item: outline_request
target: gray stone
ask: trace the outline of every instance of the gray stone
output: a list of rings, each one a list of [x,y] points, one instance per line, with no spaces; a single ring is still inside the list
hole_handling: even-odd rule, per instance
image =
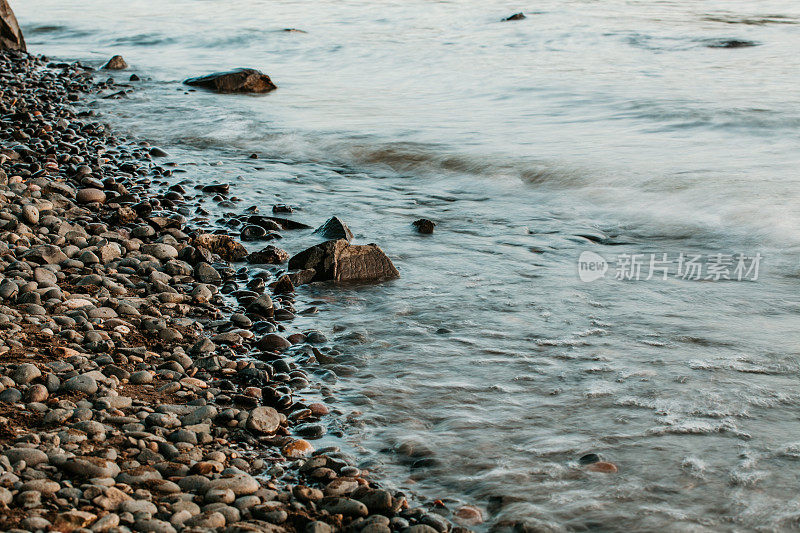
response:
[[[152,256],[162,261],[178,258],[178,253],[177,249],[170,245],[162,243],[156,243],[152,244],[143,244],[140,249],[142,253]]]
[[[33,448],[12,448],[3,452],[3,455],[7,457],[11,464],[14,464],[20,461],[25,461],[26,464],[31,467],[44,463],[48,463],[49,460],[47,455],[43,451]]]
[[[74,376],[63,383],[61,388],[65,391],[72,391],[83,392],[89,394],[97,393],[98,387],[96,380],[91,376],[84,374],[82,375]]]
[[[271,434],[275,432],[280,425],[280,416],[274,408],[267,406],[253,408],[248,417],[246,423],[246,427],[252,431],[263,434]]]
[[[15,369],[12,375],[12,379],[19,385],[25,385],[31,382],[41,376],[41,371],[34,365],[30,363],[22,363]]]

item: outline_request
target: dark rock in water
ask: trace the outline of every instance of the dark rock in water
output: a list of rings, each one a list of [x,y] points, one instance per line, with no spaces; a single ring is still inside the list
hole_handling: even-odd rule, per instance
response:
[[[129,81],[140,81],[141,78],[139,76],[135,74],[131,74]]]
[[[293,284],[289,275],[282,275],[274,285],[273,283],[272,289],[274,294],[284,294],[293,293],[295,289]]]
[[[304,269],[296,272],[292,272],[287,275],[289,279],[293,286],[297,286],[309,283],[312,281],[316,273],[314,269]]]
[[[110,70],[123,70],[129,67],[124,58],[120,55],[114,55],[101,69]]]
[[[221,184],[217,183],[203,186],[201,190],[205,193],[214,194],[214,193],[221,194],[227,194],[230,188],[230,184]]]
[[[584,455],[579,458],[579,464],[586,465],[599,462],[601,458],[597,454],[593,453],[589,453]]]
[[[285,230],[302,229],[309,229],[312,227],[306,224],[293,220],[279,217],[258,215],[253,215],[247,218],[247,222],[251,224],[255,224],[263,227],[267,226],[265,220],[268,220],[277,223],[280,228]]]
[[[198,86],[213,90],[222,93],[263,93],[271,91],[277,88],[268,76],[254,69],[245,68],[224,72],[213,73],[205,76],[186,79],[184,83],[193,86]]]
[[[725,39],[712,42],[707,45],[710,48],[742,48],[758,46],[758,43],[751,41],[740,40],[732,39]]]
[[[24,38],[14,14],[7,0],[0,0],[0,50],[6,49],[26,51],[26,46]]]
[[[248,263],[261,264],[280,264],[285,262],[290,258],[287,252],[270,244],[263,249],[252,253],[247,258]]]
[[[265,238],[267,234],[267,230],[261,226],[253,225],[248,225],[241,229],[240,235],[241,239],[247,241],[251,241],[260,240]]]
[[[311,281],[366,282],[387,280],[399,277],[399,273],[388,257],[376,244],[360,245],[352,245],[344,239],[326,241],[307,249],[291,258],[288,265],[290,270],[315,270]],[[297,281],[291,280],[297,285]]]
[[[432,234],[434,230],[435,224],[434,222],[428,219],[420,219],[413,222],[412,224],[420,234]]]
[[[521,12],[512,15],[508,17],[503,19],[503,21],[511,21],[522,20],[526,18],[526,16]]]
[[[292,207],[288,205],[284,204],[275,204],[272,208],[272,212],[275,213],[292,213],[293,211]]]
[[[154,157],[165,157],[169,155],[167,152],[157,147],[152,147],[149,151],[150,155]]]
[[[350,229],[342,220],[335,216],[332,217],[321,226],[317,228],[314,232],[329,240],[345,239],[345,240],[350,241],[353,239],[353,235]]]
[[[291,347],[292,345],[288,340],[276,334],[266,334],[255,342],[258,349],[277,352],[281,352]]]

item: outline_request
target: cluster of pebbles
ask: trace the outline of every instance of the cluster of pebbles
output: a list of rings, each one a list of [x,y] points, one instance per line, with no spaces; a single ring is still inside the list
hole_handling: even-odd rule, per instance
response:
[[[88,111],[76,111],[86,94],[115,90],[113,81],[94,82],[92,69],[79,64],[53,63],[17,52],[1,52],[0,57],[0,391],[0,529],[5,531],[280,532],[446,533],[481,523],[480,511],[469,506],[450,510],[439,501],[413,508],[402,493],[383,488],[347,454],[332,446],[315,450],[311,442],[325,434],[337,411],[327,408],[324,389],[317,401],[304,400],[313,369],[336,369],[337,352],[320,331],[292,331],[296,300],[290,277],[246,265],[244,246],[224,229],[206,233],[189,220],[182,187],[167,184],[172,171],[153,162],[161,152],[145,144],[122,143]],[[284,264],[289,254],[270,246],[256,259],[263,263]],[[197,193],[226,195],[224,185]],[[269,234],[286,229],[278,223]]]

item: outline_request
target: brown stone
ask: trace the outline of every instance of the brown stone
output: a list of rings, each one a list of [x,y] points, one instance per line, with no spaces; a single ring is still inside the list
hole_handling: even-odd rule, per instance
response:
[[[78,191],[76,198],[78,202],[83,204],[90,203],[104,203],[106,200],[106,194],[102,190],[95,188],[85,188]]]
[[[287,294],[292,293],[296,290],[289,275],[283,275],[272,285],[272,289],[274,294]]]
[[[129,67],[124,58],[120,55],[114,55],[102,68],[106,70],[123,70]]]
[[[432,234],[434,231],[435,223],[428,219],[418,219],[411,224],[416,228],[418,233],[425,234]]]
[[[0,0],[0,50],[6,49],[26,51],[26,46],[24,38],[19,26],[16,18],[7,0]]]
[[[254,69],[243,68],[230,71],[213,73],[205,76],[190,78],[183,82],[188,85],[201,87],[213,90],[220,93],[263,93],[271,91],[277,88],[268,76]]]
[[[248,255],[247,260],[249,263],[256,264],[280,264],[286,262],[289,258],[289,254],[284,250],[272,245],[268,245],[261,250],[252,253]]]
[[[248,253],[244,246],[240,243],[236,242],[233,238],[227,235],[203,233],[194,238],[194,246],[206,248],[213,253],[219,255],[222,259],[230,261],[238,261],[246,257]]]
[[[58,514],[53,524],[57,531],[71,531],[74,529],[82,528],[92,523],[97,517],[96,515],[83,511],[73,510]]]
[[[301,439],[299,439],[285,445],[282,450],[283,455],[289,458],[299,458],[304,457],[312,453],[314,450],[313,446],[308,441]]]
[[[329,414],[329,409],[326,405],[321,403],[316,402],[308,405],[308,407],[311,411],[313,415],[317,416],[321,416]]]
[[[604,461],[600,461],[587,465],[586,469],[590,471],[604,473],[614,473],[618,472],[617,466],[612,463]]]
[[[461,525],[466,526],[474,526],[483,523],[483,517],[480,509],[469,505],[464,505],[456,510],[454,514],[455,521]]]
[[[292,270],[314,269],[313,281],[360,282],[372,282],[399,278],[399,273],[385,253],[376,244],[358,245],[352,245],[347,240],[342,239],[334,241],[327,241],[311,247],[290,258],[288,267]]]

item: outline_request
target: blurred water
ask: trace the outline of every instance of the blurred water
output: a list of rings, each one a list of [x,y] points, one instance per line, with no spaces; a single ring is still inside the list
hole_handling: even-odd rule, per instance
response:
[[[264,207],[284,200],[300,207],[297,217],[313,225],[336,213],[349,222],[359,242],[379,242],[403,273],[399,281],[368,288],[306,287],[306,296],[329,301],[320,320],[340,326],[341,361],[358,369],[332,386],[349,417],[345,437],[395,485],[484,507],[490,523],[516,519],[563,529],[720,531],[798,527],[800,501],[795,495],[800,444],[798,369],[800,211],[798,205],[800,94],[797,90],[800,7],[789,1],[543,1],[525,5],[506,2],[294,2],[177,0],[167,3],[33,0],[14,5],[32,51],[99,63],[120,52],[145,81],[128,99],[98,103],[117,127],[154,141],[182,162],[197,162],[188,177],[231,180],[236,194]],[[760,275],[756,281],[612,280],[615,264],[605,279],[583,284],[576,273],[577,257],[586,249],[612,260],[622,253],[763,254]],[[239,65],[259,68],[271,75],[279,90],[259,97],[186,92],[181,79]],[[575,459],[592,451],[620,467],[615,475],[586,472]],[[423,216],[438,222],[434,236],[413,234],[409,222]],[[756,47],[720,48],[727,40],[749,41]],[[529,14],[523,21],[499,22],[518,10]],[[294,253],[303,242],[289,239],[284,244]]]

